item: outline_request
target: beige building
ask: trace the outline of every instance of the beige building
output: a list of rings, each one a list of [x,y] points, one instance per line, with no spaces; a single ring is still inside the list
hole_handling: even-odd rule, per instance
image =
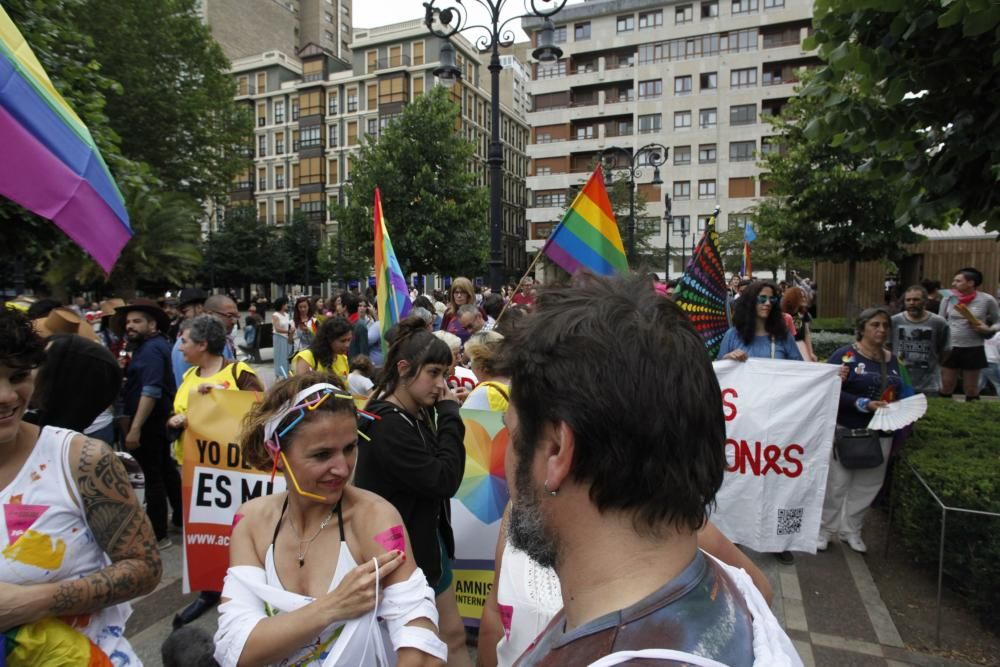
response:
[[[323,222],[329,232],[337,227],[329,213],[341,195],[341,187],[350,175],[352,157],[366,137],[377,138],[384,127],[403,111],[404,106],[438,83],[432,72],[438,64],[440,40],[429,34],[422,21],[415,20],[369,29],[354,30],[349,65],[317,44],[308,44],[294,56],[277,50],[234,60],[231,70],[237,79],[238,98],[253,107],[256,127],[252,165],[234,184],[231,201],[256,205],[260,219],[279,225],[286,223],[297,210],[310,219]],[[501,137],[504,143],[503,254],[506,274],[513,275],[525,269],[525,222],[528,126],[518,115],[503,107]],[[470,43],[454,38],[462,80],[452,88],[452,97],[460,104],[462,116],[461,134],[477,146],[474,168],[480,185],[488,185],[486,162],[490,128],[488,72]]]
[[[307,44],[315,44],[326,50],[334,57],[347,62],[350,57],[350,42],[352,31],[352,0],[198,0],[198,11],[229,59],[234,60],[258,55],[270,51],[277,51],[292,54]]]
[[[563,57],[553,65],[530,63],[533,105],[528,117],[533,136],[527,152],[533,164],[527,181],[533,205],[528,208],[528,251],[539,250],[568,205],[567,188],[586,179],[587,169],[603,149],[616,145],[632,152],[651,142],[667,146],[670,156],[661,169],[663,187],[652,186],[653,168],[643,168],[637,178],[639,195],[646,201],[646,219],[637,221],[637,227],[656,232],[650,242],[659,249],[665,246],[664,194],[672,198],[671,275],[681,274],[681,225],[688,224],[687,256],[716,205],[721,207],[719,232],[733,225],[741,226],[767,187],[755,157],[774,148],[767,116],[778,112],[793,93],[797,69],[820,63],[799,45],[811,29],[812,3],[808,0],[590,0],[582,4],[568,5],[553,18]],[[541,21],[525,20],[522,27],[536,40]]]

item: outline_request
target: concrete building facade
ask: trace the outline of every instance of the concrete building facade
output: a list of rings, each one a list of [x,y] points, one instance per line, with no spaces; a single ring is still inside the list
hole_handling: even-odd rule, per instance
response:
[[[659,143],[670,149],[667,163],[661,167],[663,186],[651,186],[653,168],[641,169],[637,191],[646,203],[646,217],[636,227],[652,232],[651,246],[663,249],[667,241],[664,194],[672,198],[671,276],[682,273],[680,246],[685,242],[687,257],[716,205],[722,208],[717,230],[743,224],[768,187],[755,158],[776,148],[766,116],[777,113],[793,94],[798,70],[820,64],[814,54],[802,50],[801,41],[811,31],[812,1],[808,0],[591,0],[582,4],[568,6],[553,17],[563,57],[551,66],[530,62],[532,109],[527,118],[531,128],[527,250],[539,250],[567,207],[567,189],[586,180],[588,168],[604,149],[617,145],[633,153],[648,143]],[[524,20],[523,27],[535,43],[540,20]],[[679,232],[685,223],[689,230],[686,240]]]
[[[318,44],[308,44],[294,56],[276,50],[234,60],[231,69],[237,80],[237,98],[253,107],[255,122],[254,150],[246,172],[234,181],[230,202],[255,205],[259,218],[275,225],[285,224],[297,210],[308,219],[323,223],[328,234],[337,230],[331,211],[342,195],[341,188],[350,176],[352,159],[365,139],[377,139],[383,128],[402,112],[403,108],[439,82],[432,73],[438,62],[440,40],[428,33],[422,21],[418,20],[354,31],[347,64]],[[504,143],[503,246],[505,273],[516,276],[525,269],[527,144],[531,133],[525,121],[506,107],[502,108],[501,139]],[[461,108],[461,134],[477,146],[473,168],[482,187],[488,184],[486,163],[490,128],[488,72],[472,45],[459,37],[453,40],[463,77],[450,91]]]

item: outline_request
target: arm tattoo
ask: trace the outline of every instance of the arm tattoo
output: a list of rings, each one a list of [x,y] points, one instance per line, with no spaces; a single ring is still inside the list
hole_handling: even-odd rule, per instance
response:
[[[112,560],[111,565],[84,578],[64,581],[58,585],[50,610],[55,615],[82,613],[98,610],[138,596],[152,590],[160,579],[162,566],[154,535],[143,510],[132,494],[126,470],[114,452],[105,444],[89,439],[82,446],[77,473],[77,481],[87,522],[96,541]]]

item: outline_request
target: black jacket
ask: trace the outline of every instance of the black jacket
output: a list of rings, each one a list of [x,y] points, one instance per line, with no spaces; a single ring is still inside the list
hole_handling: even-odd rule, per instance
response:
[[[432,411],[427,411],[432,418],[436,412],[436,428],[426,419],[419,419],[389,402],[376,400],[366,409],[382,418],[376,421],[369,421],[362,428],[372,441],[361,440],[355,475],[355,486],[377,493],[394,505],[402,517],[410,539],[416,564],[421,568],[431,586],[437,585],[442,573],[438,534],[443,541],[449,557],[454,557],[454,539],[450,524],[450,500],[461,484],[465,470],[464,425],[459,414],[460,405],[453,401],[439,402]]]

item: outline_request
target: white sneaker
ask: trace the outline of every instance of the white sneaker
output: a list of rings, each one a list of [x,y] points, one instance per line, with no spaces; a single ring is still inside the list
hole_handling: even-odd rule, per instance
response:
[[[822,552],[827,550],[829,546],[830,534],[824,531],[821,531],[817,539],[817,551]]]
[[[168,536],[158,541],[157,545],[159,550],[163,551],[173,546],[173,543]]]
[[[852,534],[848,535],[842,535],[840,540],[846,541],[849,547],[856,552],[863,554],[867,552],[867,547],[859,534]]]

